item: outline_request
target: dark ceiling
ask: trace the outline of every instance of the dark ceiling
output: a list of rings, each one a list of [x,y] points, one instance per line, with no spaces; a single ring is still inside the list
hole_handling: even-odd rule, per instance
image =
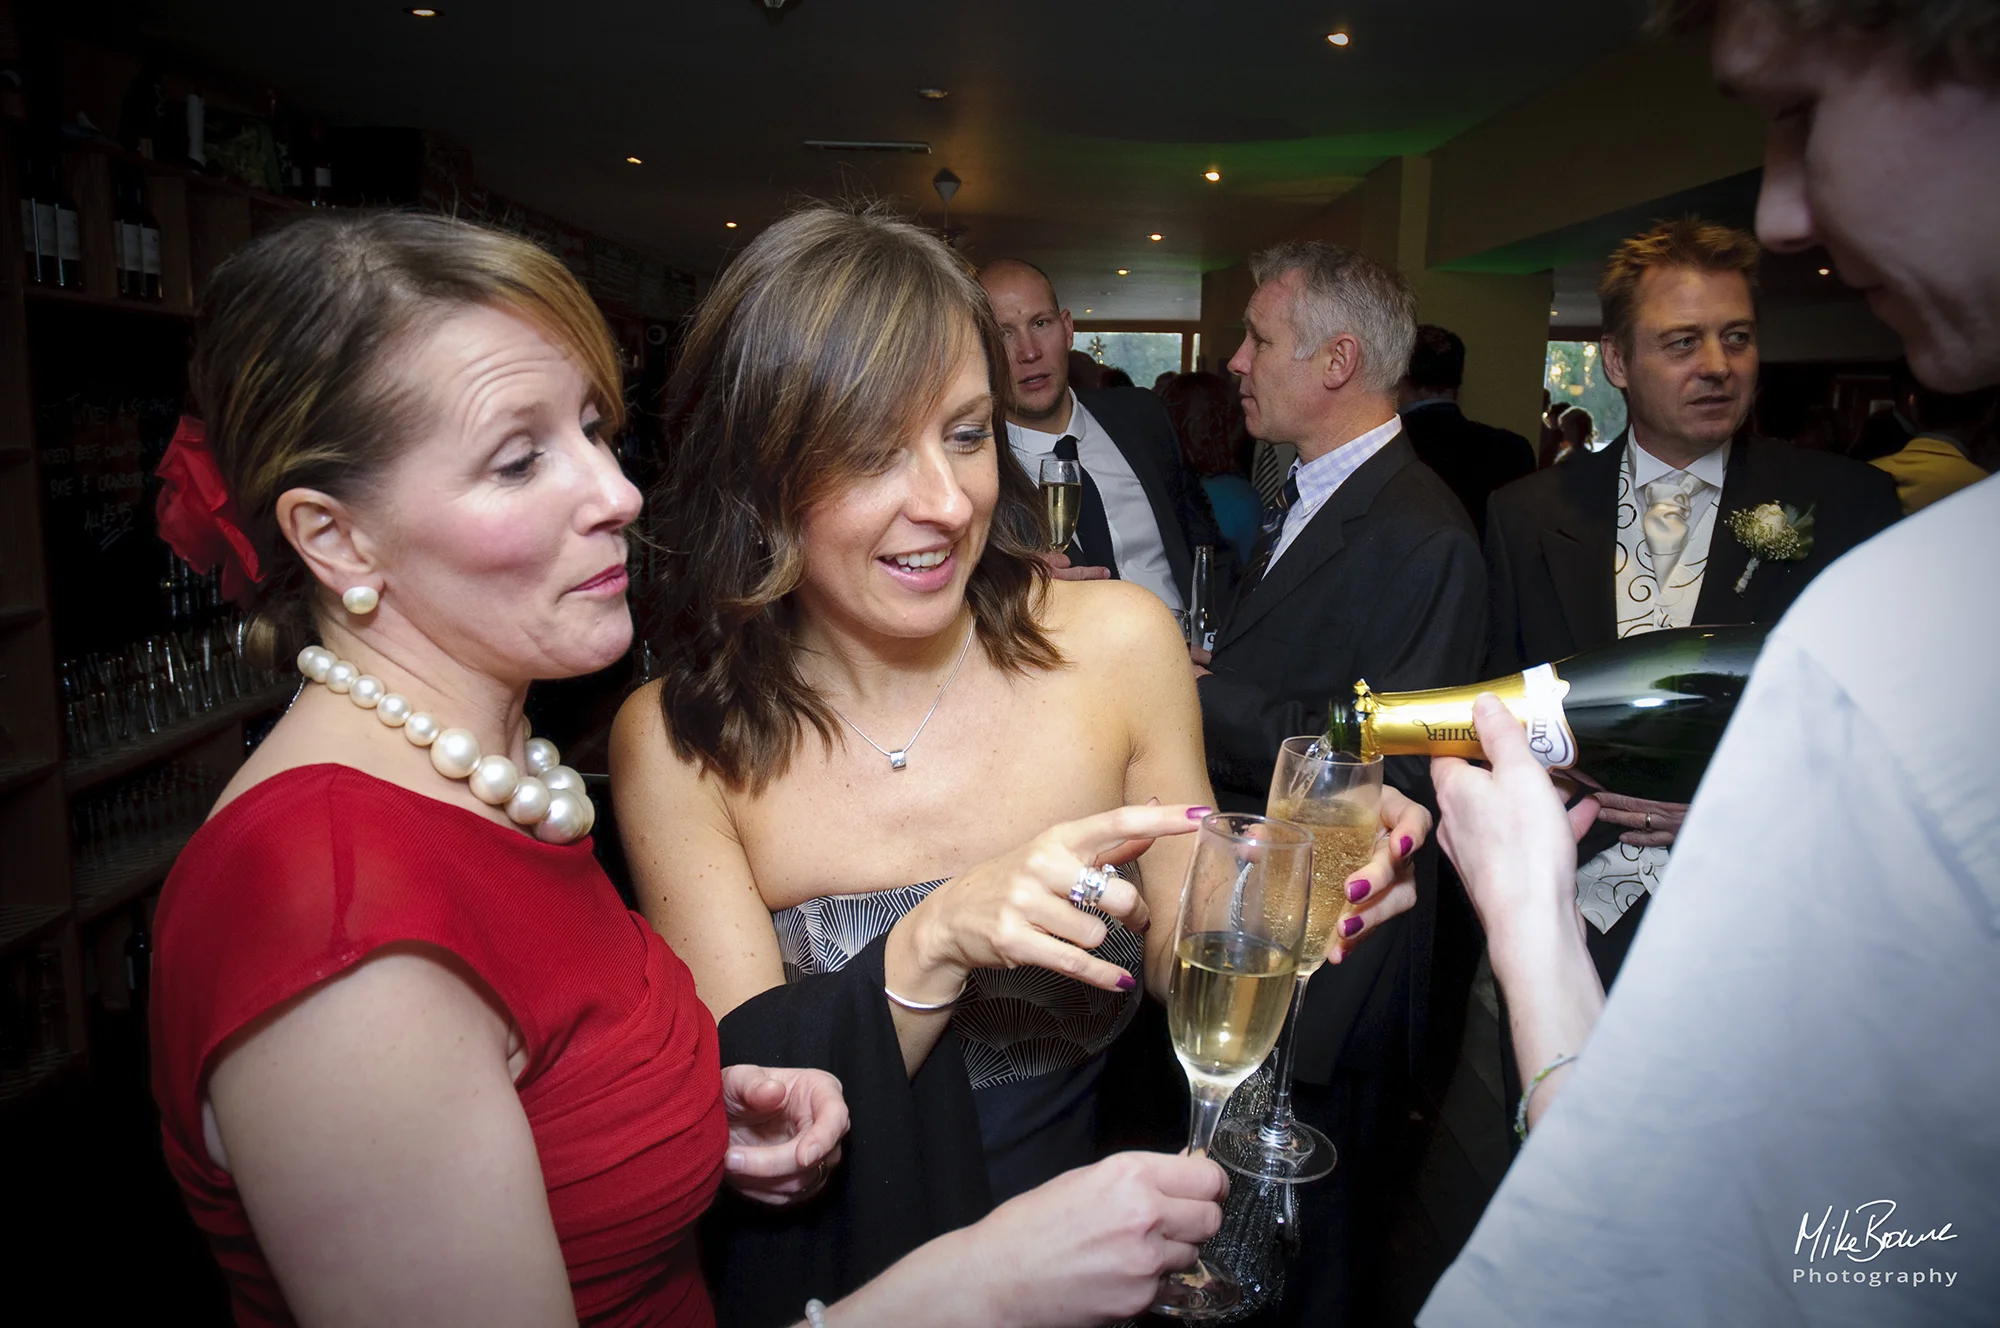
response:
[[[254,3],[250,0],[127,0],[124,22],[215,68],[273,85],[337,123],[414,125],[438,129],[471,148],[482,183],[675,263],[705,272],[797,198],[845,194],[885,196],[941,224],[931,176],[947,167],[964,180],[949,215],[974,259],[1020,253],[1050,269],[1072,309],[1098,318],[1193,319],[1199,310],[1199,272],[1228,264],[1316,212],[1387,156],[1428,150],[1636,35],[1638,0],[1544,0],[1532,5],[1473,0],[1074,1],[798,0],[774,23],[759,0],[436,0],[439,16],[419,20],[394,3]],[[927,140],[931,154],[849,155],[803,150],[804,138]],[[1324,40],[1336,28],[1353,34],[1345,50]],[[945,88],[945,100],[920,98],[920,87]]]

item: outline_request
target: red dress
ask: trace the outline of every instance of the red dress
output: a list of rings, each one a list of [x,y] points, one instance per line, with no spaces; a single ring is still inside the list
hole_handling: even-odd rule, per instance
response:
[[[521,1030],[529,1061],[516,1086],[533,1135],[579,1318],[586,1323],[711,1326],[715,1318],[698,1270],[693,1226],[720,1184],[727,1141],[716,1030],[687,969],[643,920],[625,908],[584,842],[560,847],[340,765],[315,765],[284,772],[242,794],[194,835],[165,884],[157,916],[152,995],[154,1078],[168,1162],[228,1278],[239,1324],[287,1324],[293,1320],[228,1173],[211,1162],[204,1141],[201,1106],[218,1047],[252,1020],[392,943],[417,942],[442,946],[470,966],[497,994]]]

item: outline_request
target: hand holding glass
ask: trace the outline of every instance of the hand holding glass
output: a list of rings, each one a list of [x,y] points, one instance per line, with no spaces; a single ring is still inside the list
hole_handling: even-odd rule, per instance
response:
[[[1282,1024],[1306,926],[1310,881],[1310,835],[1296,826],[1253,815],[1213,814],[1202,822],[1184,885],[1175,936],[1175,962],[1166,1004],[1175,1049],[1190,1082],[1192,1104],[1189,1154],[1206,1155],[1229,1094],[1268,1057]],[[1240,1291],[1226,1275],[1198,1258],[1193,1266],[1166,1276],[1153,1312],[1181,1318],[1210,1318],[1236,1304]]]
[[[1289,737],[1281,746],[1267,803],[1268,815],[1306,828],[1312,835],[1311,898],[1290,1012],[1275,1073],[1271,1114],[1263,1121],[1236,1120],[1224,1127],[1216,1141],[1216,1158],[1234,1170],[1267,1179],[1298,1182],[1321,1179],[1335,1167],[1338,1153],[1323,1132],[1295,1120],[1291,1100],[1292,1063],[1300,1011],[1309,980],[1323,963],[1329,941],[1359,906],[1346,895],[1347,877],[1368,863],[1379,835],[1383,762],[1379,756],[1370,760],[1343,753],[1317,754],[1314,736]]]

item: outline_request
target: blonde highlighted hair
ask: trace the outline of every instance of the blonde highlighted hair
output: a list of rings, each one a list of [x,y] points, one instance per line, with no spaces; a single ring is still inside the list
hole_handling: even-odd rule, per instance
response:
[[[205,424],[208,443],[264,571],[253,605],[252,647],[267,663],[284,660],[316,634],[317,584],[276,526],[275,503],[286,490],[311,487],[347,501],[365,500],[389,464],[429,419],[430,393],[394,368],[427,331],[455,312],[474,307],[496,307],[527,319],[578,365],[610,430],[624,421],[619,353],[601,314],[576,277],[553,255],[520,237],[432,213],[394,212],[355,216],[314,216],[255,240],[216,269],[204,291],[191,368],[192,390]]]

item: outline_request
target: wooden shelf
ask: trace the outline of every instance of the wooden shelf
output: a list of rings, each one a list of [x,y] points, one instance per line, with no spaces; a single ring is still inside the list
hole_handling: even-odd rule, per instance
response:
[[[24,297],[30,302],[63,305],[146,316],[175,318],[186,320],[194,318],[192,311],[174,307],[159,301],[140,300],[124,297],[98,295],[67,288],[42,285],[29,285],[22,288]]]
[[[37,1093],[71,1071],[80,1068],[84,1062],[84,1053],[78,1050],[64,1049],[35,1055],[20,1067],[0,1073],[0,1106],[7,1106]]]
[[[52,772],[58,764],[51,760],[0,760],[0,794],[8,793],[32,783]]]
[[[183,179],[202,188],[247,199],[262,205],[285,210],[302,210],[309,206],[303,201],[244,184],[235,180],[177,164],[144,157],[114,142],[97,140],[65,141],[58,144],[59,151],[109,157],[119,163],[133,167],[147,175]]]
[[[44,616],[43,610],[33,605],[0,605],[0,632],[33,624]]]
[[[232,725],[285,706],[295,692],[295,684],[288,682],[251,696],[245,697],[196,717],[176,723],[144,739],[103,754],[63,761],[65,790],[70,796],[173,756]]]
[[[78,925],[87,925],[162,882],[195,829],[186,827],[143,839],[120,850],[106,862],[92,868],[80,868],[72,873],[72,901]]]
[[[60,925],[70,910],[57,905],[0,905],[0,955],[36,942]]]

